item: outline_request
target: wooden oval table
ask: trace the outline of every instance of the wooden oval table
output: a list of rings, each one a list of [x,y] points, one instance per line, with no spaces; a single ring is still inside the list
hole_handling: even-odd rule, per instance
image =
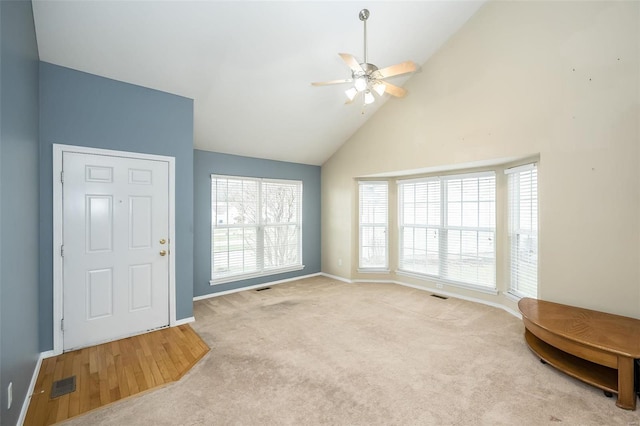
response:
[[[609,393],[617,393],[617,406],[624,409],[636,410],[636,395],[634,387],[634,360],[640,358],[640,320],[596,311],[528,298],[522,298],[518,304],[526,330],[525,339],[530,349],[543,361],[563,372]]]

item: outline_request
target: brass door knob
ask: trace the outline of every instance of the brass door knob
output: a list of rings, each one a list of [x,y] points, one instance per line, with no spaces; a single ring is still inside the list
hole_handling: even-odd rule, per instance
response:
[[[164,239],[160,239],[159,243],[161,244],[165,244],[166,242],[167,241],[163,238]]]
[[[164,256],[168,253],[164,250],[162,250],[158,253],[162,256]]]

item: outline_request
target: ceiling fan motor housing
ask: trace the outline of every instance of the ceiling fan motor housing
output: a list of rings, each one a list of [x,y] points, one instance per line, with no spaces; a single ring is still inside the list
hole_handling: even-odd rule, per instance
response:
[[[365,77],[368,79],[375,79],[378,77],[374,74],[378,69],[378,67],[372,64],[368,63],[361,63],[360,65],[362,69],[362,72],[358,71],[354,71],[353,70],[352,75],[354,79],[360,77]]]

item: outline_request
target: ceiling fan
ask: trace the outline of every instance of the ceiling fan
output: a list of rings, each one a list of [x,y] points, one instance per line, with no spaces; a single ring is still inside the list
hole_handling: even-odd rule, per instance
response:
[[[339,53],[339,55],[351,70],[352,74],[351,78],[321,82],[316,82],[310,83],[314,86],[321,86],[348,83],[353,83],[353,86],[345,91],[347,98],[346,104],[352,103],[358,95],[362,93],[365,106],[374,102],[376,98],[374,93],[381,97],[384,93],[401,98],[407,94],[406,90],[398,86],[392,84],[384,80],[387,78],[397,76],[415,71],[417,67],[415,63],[411,61],[407,61],[394,65],[380,69],[376,66],[367,62],[367,31],[366,22],[370,15],[369,10],[364,9],[359,12],[359,19],[364,23],[364,60],[361,64],[353,55],[345,53]]]

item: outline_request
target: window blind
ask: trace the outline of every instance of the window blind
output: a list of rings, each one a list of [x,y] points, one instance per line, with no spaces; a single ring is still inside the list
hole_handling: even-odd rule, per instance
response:
[[[384,181],[359,181],[359,268],[364,269],[388,269],[388,183]]]
[[[445,176],[435,179],[399,181],[399,198],[400,238],[399,269],[408,272],[433,276],[449,281],[488,288],[495,288],[495,172],[484,172],[465,175]]]
[[[538,202],[537,179],[537,168],[534,163],[504,171],[508,176],[509,235],[510,255],[510,292],[518,296],[537,297],[538,281]]]
[[[299,182],[262,181],[262,202],[264,229],[263,235],[264,239],[264,269],[272,269],[300,263],[300,215],[301,186]]]
[[[400,247],[399,268],[406,271],[438,276],[440,272],[441,255],[440,251],[441,215],[442,211],[441,194],[441,181],[437,179],[403,181],[399,186],[401,231],[400,236],[401,242]]]
[[[301,221],[302,181],[284,181],[211,175],[212,230],[211,241],[212,282],[226,282],[238,279],[262,275],[293,266],[301,266]]]
[[[445,178],[446,194],[446,213],[445,217],[446,243],[446,257],[444,261],[445,277],[453,281],[477,285],[485,287],[495,288],[495,173],[473,177],[463,177]]]

